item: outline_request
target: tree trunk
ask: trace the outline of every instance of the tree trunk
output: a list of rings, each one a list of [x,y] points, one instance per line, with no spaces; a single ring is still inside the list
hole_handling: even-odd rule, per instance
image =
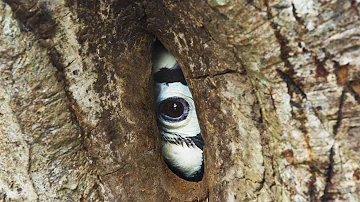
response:
[[[0,196],[3,201],[288,201],[360,201],[360,40],[359,1],[308,1],[274,0],[254,1],[248,0],[230,1],[208,0],[194,1],[149,0],[89,1],[8,0],[0,2]],[[184,181],[170,171],[160,156],[160,141],[153,105],[151,69],[151,47],[157,37],[175,57],[181,66],[193,94],[204,142],[205,172],[204,179],[198,183]]]

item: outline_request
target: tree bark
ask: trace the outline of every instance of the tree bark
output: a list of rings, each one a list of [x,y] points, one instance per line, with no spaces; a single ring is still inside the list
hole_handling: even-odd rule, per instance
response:
[[[359,1],[297,1],[293,0],[235,1],[202,0],[198,1],[145,0],[95,1],[6,0],[0,2],[0,196],[3,201],[305,201],[360,201],[360,96],[360,26]],[[157,128],[153,104],[151,69],[151,47],[157,37],[175,57],[182,68],[193,95],[204,140],[205,173],[203,181],[197,183],[184,181],[169,171],[160,154],[160,140]]]

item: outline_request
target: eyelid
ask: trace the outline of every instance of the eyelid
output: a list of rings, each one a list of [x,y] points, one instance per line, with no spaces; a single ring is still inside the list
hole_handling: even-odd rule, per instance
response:
[[[160,84],[157,84],[157,85],[159,92],[157,95],[157,101],[159,101],[167,99],[167,98],[176,96],[193,100],[192,95],[188,87],[178,83],[174,84],[170,84],[168,85],[164,83]]]

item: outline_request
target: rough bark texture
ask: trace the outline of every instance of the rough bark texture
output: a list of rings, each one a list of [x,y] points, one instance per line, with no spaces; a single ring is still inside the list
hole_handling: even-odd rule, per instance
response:
[[[360,40],[359,1],[353,0],[322,1],[306,0],[222,1],[218,0],[196,1],[147,0],[95,1],[5,0],[0,2],[0,199],[19,201],[330,201],[360,201]],[[151,46],[156,37],[164,44],[180,63],[194,97],[205,145],[205,176],[201,183],[193,183],[182,180],[169,171],[162,159],[153,106],[151,70]]]

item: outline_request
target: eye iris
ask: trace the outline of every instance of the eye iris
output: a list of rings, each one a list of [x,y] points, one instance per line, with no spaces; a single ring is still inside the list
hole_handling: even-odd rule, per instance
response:
[[[175,101],[168,101],[170,102],[166,103],[166,112],[163,112],[170,117],[174,118],[178,118],[179,117],[183,114],[184,110],[184,107],[182,103]]]
[[[179,97],[171,97],[159,103],[158,108],[158,114],[164,121],[169,122],[178,122],[183,120],[186,119],[189,113],[189,106],[188,102],[184,99]]]

